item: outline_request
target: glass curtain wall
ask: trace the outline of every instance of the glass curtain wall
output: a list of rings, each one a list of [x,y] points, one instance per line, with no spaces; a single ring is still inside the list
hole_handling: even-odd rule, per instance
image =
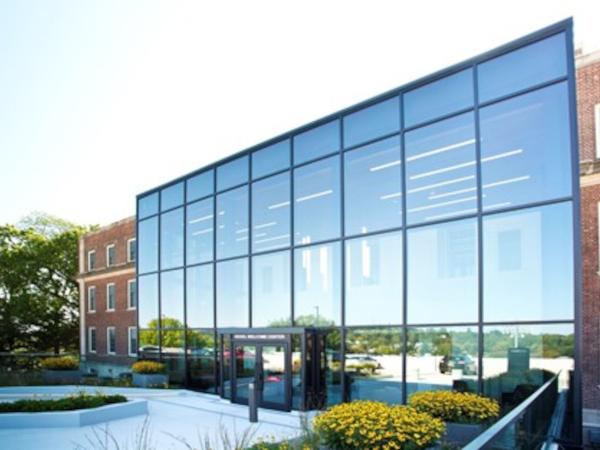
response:
[[[574,210],[578,193],[573,191],[574,149],[572,62],[568,62],[569,30],[566,25],[461,65],[454,71],[403,88],[280,137],[138,198],[138,299],[140,355],[166,358],[173,373],[186,375],[188,384],[215,392],[218,327],[314,327],[328,329],[328,402],[367,398],[403,403],[412,392],[427,389],[450,389],[486,393],[509,405],[559,370],[564,386],[574,361],[575,305]]]

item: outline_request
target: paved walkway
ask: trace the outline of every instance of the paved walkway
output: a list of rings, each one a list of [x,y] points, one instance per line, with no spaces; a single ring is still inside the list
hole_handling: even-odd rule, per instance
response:
[[[0,449],[23,450],[89,449],[150,450],[190,449],[179,438],[185,440],[193,449],[209,450],[204,444],[207,438],[211,443],[210,450],[221,448],[221,436],[224,432],[232,443],[243,435],[251,433],[254,440],[263,437],[275,436],[279,438],[292,437],[298,434],[301,427],[301,414],[294,412],[289,413],[259,409],[259,424],[252,424],[247,420],[248,410],[246,406],[232,404],[216,396],[181,390],[93,387],[89,386],[45,386],[41,387],[14,387],[0,388],[0,401],[9,401],[21,398],[59,396],[83,390],[90,392],[119,393],[131,398],[143,398],[148,400],[149,415],[113,421],[98,425],[74,428],[0,429]],[[138,445],[145,426],[147,430],[146,437],[149,443],[146,447]],[[117,440],[118,447],[110,442],[112,436]]]

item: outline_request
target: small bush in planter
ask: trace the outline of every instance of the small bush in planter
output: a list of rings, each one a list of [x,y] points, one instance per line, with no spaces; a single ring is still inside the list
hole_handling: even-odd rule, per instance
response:
[[[65,411],[82,409],[95,408],[111,404],[126,402],[127,400],[123,395],[112,395],[96,394],[92,395],[81,392],[76,394],[67,396],[59,399],[25,399],[12,402],[6,402],[0,403],[0,413],[27,412]]]
[[[151,361],[138,361],[132,365],[132,372],[139,374],[165,374],[166,370],[165,364],[159,362]]]
[[[414,394],[409,398],[408,405],[421,412],[427,413],[444,421],[467,424],[480,424],[489,422],[498,418],[500,411],[500,407],[497,401],[486,397],[471,393],[448,391],[422,391]]]
[[[424,449],[433,445],[440,439],[445,429],[443,422],[427,414],[405,406],[391,406],[381,402],[371,401],[355,401],[334,406],[314,419],[315,430],[320,434],[324,444],[333,449],[360,450],[364,449],[383,448],[409,449],[413,450]]]
[[[64,370],[62,371],[71,370],[79,370],[79,362],[75,359],[71,357],[50,357],[41,361],[40,365],[43,369],[48,370]]]

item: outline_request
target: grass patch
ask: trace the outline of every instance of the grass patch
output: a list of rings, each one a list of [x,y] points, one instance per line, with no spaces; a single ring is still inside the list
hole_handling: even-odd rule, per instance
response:
[[[112,395],[94,394],[79,393],[58,399],[25,399],[12,402],[4,402],[0,403],[0,413],[33,412],[69,411],[74,410],[95,408],[111,404],[127,402],[127,398],[122,395]]]

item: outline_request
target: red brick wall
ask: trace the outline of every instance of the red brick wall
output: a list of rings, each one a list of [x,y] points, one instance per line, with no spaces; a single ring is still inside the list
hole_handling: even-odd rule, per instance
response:
[[[577,69],[577,93],[578,115],[578,128],[579,134],[580,156],[580,161],[589,161],[595,159],[595,147],[596,149],[594,106],[600,102],[600,61],[581,67]]]
[[[128,280],[135,280],[135,263],[127,261],[127,241],[135,237],[135,218],[129,218],[108,226],[84,236],[80,242],[80,255],[83,259],[81,266],[84,270],[80,274],[84,295],[85,317],[83,323],[83,338],[87,341],[89,327],[96,327],[96,355],[88,354],[89,345],[86,341],[85,350],[91,359],[100,357],[117,362],[128,356],[128,327],[136,326],[136,309],[128,309]],[[111,326],[115,327],[116,337],[116,356],[107,356],[106,329]],[[115,290],[116,298],[114,311],[107,311],[107,294],[106,290],[109,283],[115,283]],[[88,310],[88,289],[91,285],[96,287],[96,311],[91,314]],[[115,265],[106,268],[106,245],[115,244]],[[87,270],[87,255],[90,250],[96,250],[96,262],[95,269],[91,272]]]
[[[600,409],[600,391],[596,386],[600,384],[600,291],[598,225],[598,204],[600,200],[600,174],[597,173],[600,167],[596,159],[595,115],[594,106],[600,102],[600,60],[589,64],[580,66],[577,70],[577,93],[580,160],[587,163],[582,166],[582,173],[590,174],[581,178],[582,185],[581,192],[582,262],[583,279],[582,300],[582,364],[583,400],[584,408]],[[592,183],[598,177],[597,184]]]

